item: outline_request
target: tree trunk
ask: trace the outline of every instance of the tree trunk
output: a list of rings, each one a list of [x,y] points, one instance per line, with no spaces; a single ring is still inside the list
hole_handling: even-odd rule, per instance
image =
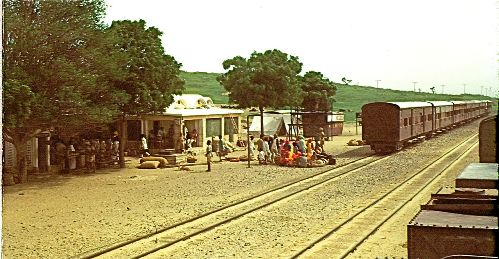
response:
[[[120,140],[119,147],[119,164],[120,168],[125,168],[125,158],[124,154],[125,146],[125,142],[126,136],[125,131],[127,127],[126,126],[126,122],[125,115],[123,115],[119,123],[120,124],[119,135]]]
[[[16,157],[15,170],[17,171],[19,182],[23,183],[27,182],[27,163],[26,159],[27,147],[27,142],[36,135],[41,132],[41,129],[28,130],[23,128],[19,129],[20,128],[8,128],[4,128],[2,133],[5,141],[9,142],[13,144],[16,151]]]
[[[18,173],[18,178],[20,183],[26,183],[28,179],[27,176],[26,151],[27,147],[27,143],[25,140],[23,143],[22,138],[14,138],[14,144],[16,151],[16,169]]]
[[[260,121],[261,131],[261,135],[264,135],[264,122],[263,115],[264,109],[261,105],[259,108],[260,112],[261,122]]]

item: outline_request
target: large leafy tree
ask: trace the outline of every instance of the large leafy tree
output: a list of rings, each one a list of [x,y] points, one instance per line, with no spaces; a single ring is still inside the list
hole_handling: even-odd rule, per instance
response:
[[[263,112],[266,107],[277,108],[288,106],[296,106],[302,103],[302,92],[298,75],[301,71],[302,65],[296,56],[291,56],[278,50],[268,50],[262,53],[253,52],[248,60],[240,56],[223,61],[223,68],[228,71],[217,78],[217,79],[229,93],[230,100],[243,108],[258,107],[261,115],[261,132],[263,135],[264,130],[263,125]]]
[[[120,111],[122,120],[120,134],[126,130],[125,116],[129,115],[137,115],[145,113],[153,113],[163,111],[173,100],[172,94],[180,94],[184,88],[184,81],[180,77],[180,70],[181,64],[176,61],[172,56],[166,55],[161,40],[162,32],[154,27],[146,27],[146,23],[144,20],[134,21],[125,20],[123,21],[114,21],[106,31],[111,41],[112,50],[117,54],[116,62],[123,73],[123,77],[113,80],[113,86],[116,90],[126,94],[129,98],[127,102],[120,106]],[[124,168],[123,151],[123,145],[120,145],[120,165]],[[124,134],[121,134],[121,143],[124,143]]]
[[[337,86],[331,81],[328,78],[324,77],[322,73],[313,71],[309,71],[301,78],[302,88],[304,95],[303,102],[301,106],[307,111],[329,111],[331,108],[332,97],[336,94]]]
[[[4,108],[3,135],[4,139],[14,144],[17,152],[17,168],[21,182],[27,181],[26,163],[25,158],[27,141],[40,132],[52,126],[69,127],[81,127],[90,122],[106,122],[118,113],[119,103],[126,101],[126,96],[110,90],[109,79],[119,76],[119,71],[113,64],[113,56],[106,52],[106,38],[103,31],[104,25],[101,21],[104,14],[105,4],[103,0],[62,0],[58,1],[24,0],[3,0],[4,25],[3,44],[3,70],[4,82],[3,86]]]

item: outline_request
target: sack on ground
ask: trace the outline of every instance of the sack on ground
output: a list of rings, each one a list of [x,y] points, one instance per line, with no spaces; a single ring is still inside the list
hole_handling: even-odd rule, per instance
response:
[[[160,163],[159,161],[145,161],[139,165],[138,168],[141,169],[154,169],[159,168],[157,167],[161,164]]]
[[[307,158],[302,156],[297,158],[296,159],[296,165],[299,167],[303,167],[301,168],[307,167]]]
[[[162,168],[166,167],[168,163],[167,159],[162,157],[143,157],[145,158],[141,158],[140,161],[141,165],[143,162],[150,161],[158,161],[159,163],[159,167]]]

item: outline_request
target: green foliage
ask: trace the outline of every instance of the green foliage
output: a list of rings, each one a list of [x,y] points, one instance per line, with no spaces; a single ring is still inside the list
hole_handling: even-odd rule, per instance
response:
[[[163,110],[173,101],[172,94],[180,94],[183,89],[184,81],[180,77],[180,64],[171,56],[165,54],[160,38],[162,34],[157,28],[153,27],[146,28],[145,20],[133,21],[124,20],[126,21],[114,21],[107,32],[110,37],[114,49],[112,49],[116,54],[116,61],[122,72],[122,77],[113,80],[113,85],[116,90],[129,97],[128,102],[121,107],[121,111],[126,114],[138,114],[152,112],[159,112]]]
[[[372,102],[383,102],[388,101],[392,102],[413,101],[446,101],[477,100],[494,100],[494,98],[478,95],[473,95],[469,94],[461,95],[435,94],[431,93],[407,91],[395,90],[364,86],[337,84],[338,89],[336,93],[334,105],[334,110],[337,111],[340,109],[345,110],[345,121],[355,121],[355,113],[360,112],[363,105]]]
[[[355,121],[355,113],[360,112],[362,105],[370,102],[381,101],[423,101],[432,100],[436,101],[463,100],[492,100],[497,109],[497,99],[485,96],[468,94],[464,95],[448,95],[419,92],[394,90],[365,86],[339,84],[335,83],[336,91],[334,105],[334,111],[345,110],[345,120],[350,121]],[[211,97],[217,103],[228,103],[228,97],[219,95],[224,91],[223,86],[218,83],[215,79],[220,75],[216,73],[193,72],[183,72],[182,75],[186,82],[186,92],[200,94]]]
[[[213,73],[199,72],[181,72],[180,76],[185,82],[185,89],[184,93],[191,94],[201,94],[204,96],[210,97],[214,103],[221,104],[229,104],[229,99],[224,88],[216,79],[220,74]]]
[[[33,98],[23,104],[23,111],[30,110],[29,114],[22,112],[10,103],[6,104],[5,108],[8,113],[5,123],[11,127],[35,127],[52,123],[60,126],[81,124],[90,121],[104,121],[110,119],[117,111],[116,106],[111,103],[121,100],[110,92],[101,68],[113,66],[113,62],[109,62],[108,56],[103,47],[105,37],[101,29],[103,24],[100,20],[104,14],[104,0],[54,1],[32,1],[6,0],[4,4],[4,15],[5,19],[3,44],[4,48],[4,77],[6,82],[10,82],[12,88],[15,84],[25,87],[23,91],[32,92]]]
[[[10,127],[23,126],[25,122],[33,115],[31,109],[32,105],[35,101],[35,95],[28,86],[22,84],[18,81],[14,80],[6,80],[3,85],[3,95],[4,115],[5,127]]]
[[[253,52],[249,59],[238,56],[223,62],[224,69],[228,71],[217,78],[228,92],[230,101],[236,103],[241,107],[258,107],[261,111],[265,107],[279,108],[286,106],[294,106],[299,105],[302,101],[302,93],[298,75],[301,71],[302,65],[295,56],[291,56],[278,50],[268,50],[263,53]]]
[[[336,92],[336,85],[327,78],[322,75],[322,73],[313,71],[308,71],[302,78],[302,89],[304,94],[304,98],[301,106],[307,111],[330,111],[331,107],[332,96],[334,96]]]

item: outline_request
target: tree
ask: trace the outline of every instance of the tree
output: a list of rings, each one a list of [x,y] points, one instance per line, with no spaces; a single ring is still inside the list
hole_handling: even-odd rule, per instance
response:
[[[435,93],[435,86],[431,87],[430,89],[434,95]]]
[[[347,79],[344,77],[341,79],[342,81],[345,85],[349,85],[349,84],[352,80]]]
[[[302,78],[302,88],[304,95],[303,101],[301,106],[307,111],[329,111],[331,108],[331,99],[336,93],[337,88],[335,84],[328,79],[323,76],[321,72],[309,71]]]
[[[111,41],[111,46],[110,51],[116,53],[118,65],[122,72],[122,77],[114,80],[112,84],[116,91],[120,92],[126,95],[129,101],[123,104],[120,108],[121,119],[120,142],[124,143],[124,135],[123,133],[126,129],[126,122],[125,117],[128,115],[138,115],[146,113],[152,113],[161,112],[173,102],[173,98],[172,94],[180,94],[184,88],[184,81],[179,77],[181,64],[177,62],[172,56],[166,55],[160,38],[162,34],[157,28],[153,27],[146,28],[146,24],[144,20],[134,21],[124,20],[126,21],[114,21],[106,31]],[[124,145],[120,145],[120,165],[124,168]]]
[[[223,61],[223,68],[228,71],[217,78],[217,79],[229,93],[229,97],[230,101],[236,103],[242,108],[257,107],[259,108],[261,119],[261,135],[264,131],[263,124],[263,113],[265,107],[279,108],[287,106],[296,106],[302,103],[302,91],[298,74],[301,72],[302,66],[297,57],[289,55],[278,50],[268,50],[263,53],[253,52],[248,60],[239,56]]]
[[[125,100],[125,96],[111,92],[107,80],[113,74],[114,68],[111,56],[104,52],[105,39],[101,19],[104,15],[104,0],[25,1],[21,0],[4,0],[4,35],[3,39],[4,89],[4,119],[3,138],[14,145],[17,152],[17,169],[21,183],[27,181],[25,154],[27,141],[50,126],[73,127],[82,126],[89,122],[100,122],[107,121],[117,113],[119,103]]]

